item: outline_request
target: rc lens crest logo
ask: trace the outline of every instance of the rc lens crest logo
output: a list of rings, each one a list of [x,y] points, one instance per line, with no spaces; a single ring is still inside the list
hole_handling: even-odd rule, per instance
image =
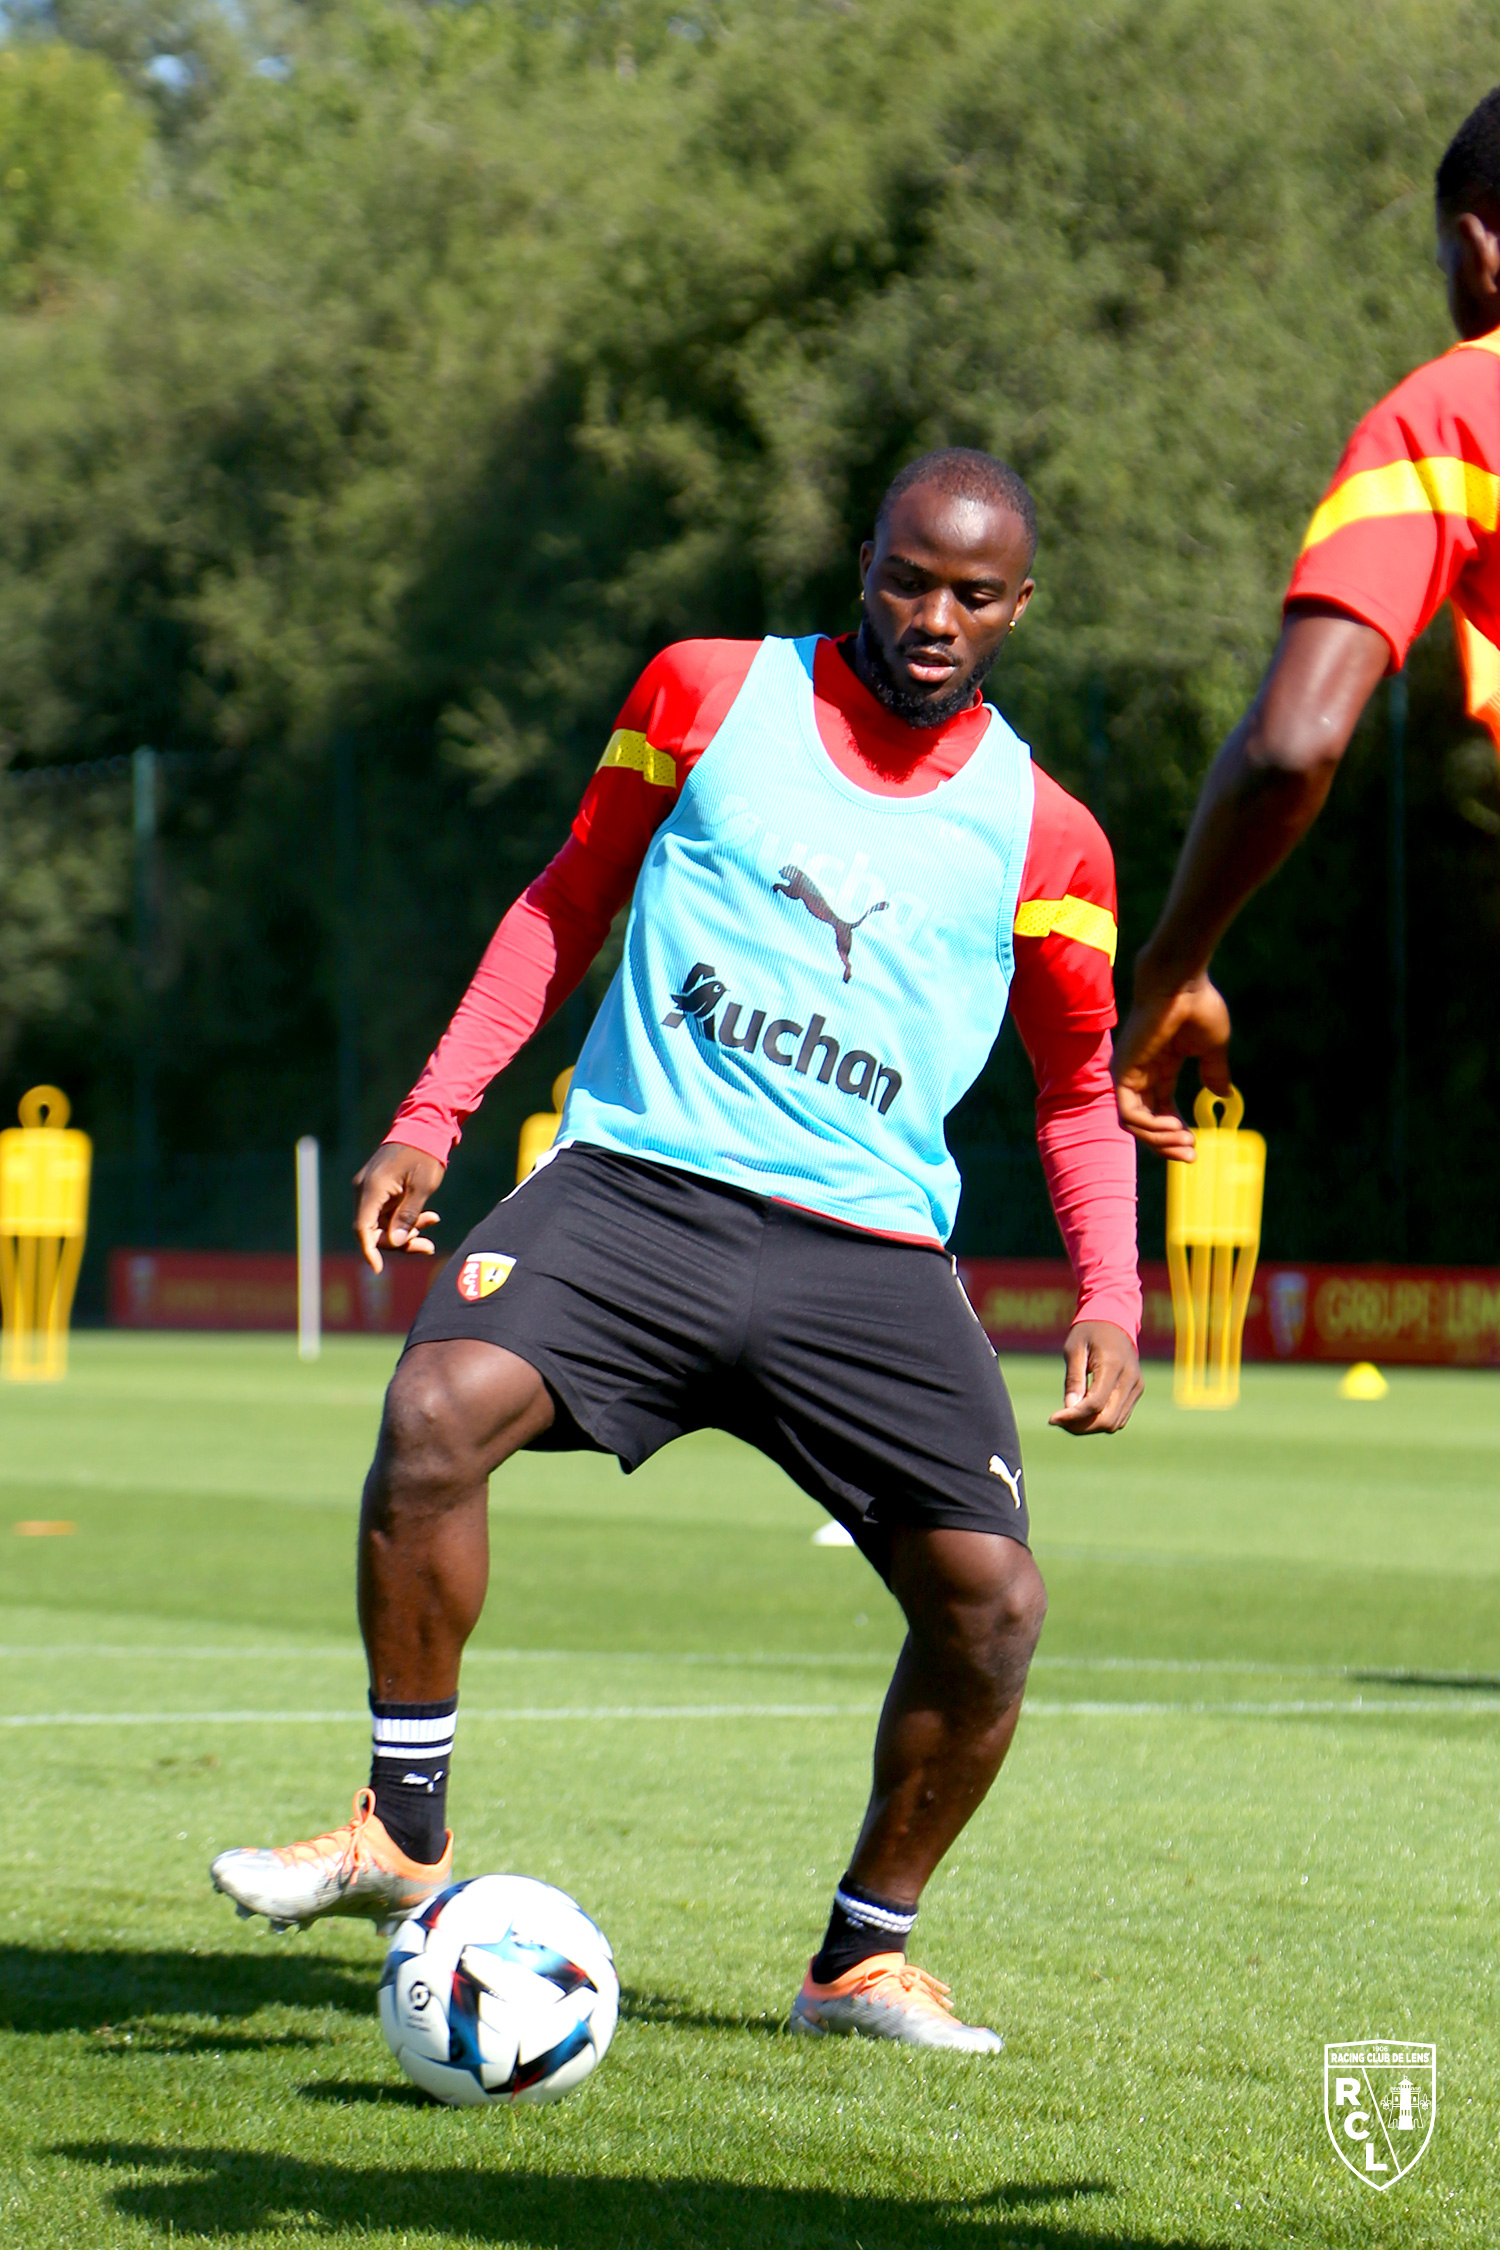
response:
[[[508,1279],[516,1263],[515,1258],[494,1254],[472,1254],[465,1259],[456,1283],[459,1294],[467,1301],[475,1302],[495,1293]]]
[[[1437,2085],[1435,2044],[1376,2040],[1325,2046],[1325,2123],[1336,2152],[1356,2177],[1383,2192],[1413,2168],[1429,2146],[1435,2124]]]

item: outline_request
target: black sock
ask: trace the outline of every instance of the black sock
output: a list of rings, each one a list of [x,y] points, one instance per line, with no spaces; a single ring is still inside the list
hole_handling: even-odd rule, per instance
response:
[[[810,1966],[815,1983],[829,1984],[866,1959],[881,1953],[903,1953],[918,1909],[885,1899],[859,1885],[846,1874],[836,1890],[833,1908],[822,1947]]]
[[[373,1738],[371,1785],[376,1801],[376,1812],[398,1849],[420,1865],[431,1866],[442,1856],[446,1830],[446,1789],[453,1742],[457,1698],[426,1704],[380,1703],[370,1698]]]

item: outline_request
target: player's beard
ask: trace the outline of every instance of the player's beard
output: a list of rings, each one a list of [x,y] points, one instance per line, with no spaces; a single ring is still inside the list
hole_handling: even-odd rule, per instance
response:
[[[859,648],[865,670],[866,682],[881,705],[906,724],[923,731],[938,728],[968,708],[999,654],[998,649],[985,661],[977,665],[939,697],[927,697],[899,681],[867,619],[863,619],[859,630]]]

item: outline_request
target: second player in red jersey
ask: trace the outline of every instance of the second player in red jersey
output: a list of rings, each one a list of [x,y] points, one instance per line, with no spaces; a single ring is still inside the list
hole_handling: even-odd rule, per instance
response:
[[[1311,523],[1289,586],[1282,639],[1255,703],[1225,744],[1209,774],[1160,919],[1136,963],[1134,1002],[1114,1059],[1121,1118],[1142,1141],[1169,1157],[1192,1161],[1194,1141],[1173,1104],[1181,1063],[1195,1056],[1208,1086],[1228,1090],[1229,1013],[1207,974],[1213,950],[1248,897],[1275,871],[1318,815],[1366,702],[1446,599],[1453,607],[1472,716],[1483,721],[1500,747],[1500,182],[1500,87],[1466,118],[1443,157],[1436,178],[1438,254],[1460,343],[1410,376],[1362,420]]]

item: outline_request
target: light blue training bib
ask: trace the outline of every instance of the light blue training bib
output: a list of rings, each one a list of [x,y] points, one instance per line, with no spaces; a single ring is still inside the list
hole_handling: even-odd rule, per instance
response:
[[[578,1142],[676,1166],[861,1227],[945,1242],[955,1221],[962,1182],[944,1139],[944,1120],[981,1070],[1003,1021],[1013,969],[1013,927],[1034,808],[1030,752],[996,711],[964,767],[932,792],[911,798],[877,796],[839,773],[818,736],[813,697],[814,638],[763,641],[741,689],[652,843],[635,888],[622,961],[586,1040],[565,1108],[558,1145]]]

